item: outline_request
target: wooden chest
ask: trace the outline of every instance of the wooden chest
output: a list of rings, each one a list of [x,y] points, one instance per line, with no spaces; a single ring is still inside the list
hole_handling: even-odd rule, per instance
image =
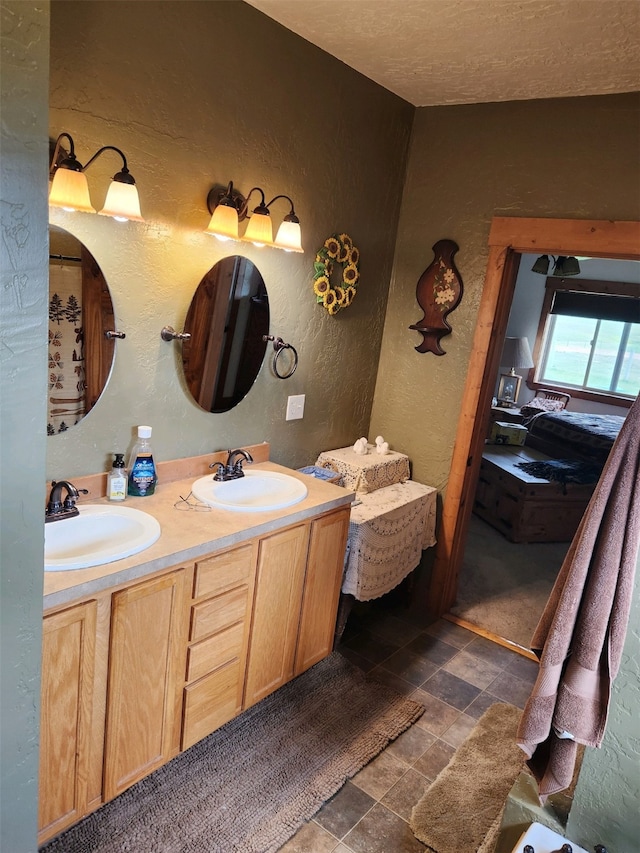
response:
[[[525,473],[516,466],[518,462],[549,459],[543,453],[524,447],[488,446],[483,455],[473,509],[475,513],[505,535],[511,542],[557,542],[570,541],[575,533],[593,492],[595,484],[563,484],[534,477]]]

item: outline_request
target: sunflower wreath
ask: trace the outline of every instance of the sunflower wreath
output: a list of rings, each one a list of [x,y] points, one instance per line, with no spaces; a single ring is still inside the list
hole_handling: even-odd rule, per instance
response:
[[[358,266],[360,257],[359,251],[348,234],[343,233],[339,235],[332,235],[325,241],[323,247],[317,252],[314,263],[314,282],[313,286],[317,301],[327,310],[330,315],[335,315],[343,308],[349,306],[355,297],[359,276]],[[331,279],[335,264],[339,264],[342,268],[342,280],[340,285],[332,286]]]

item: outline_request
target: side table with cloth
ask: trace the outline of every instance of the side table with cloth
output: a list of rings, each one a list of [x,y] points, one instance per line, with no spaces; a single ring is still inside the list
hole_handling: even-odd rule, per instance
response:
[[[359,496],[361,503],[352,506],[342,588],[343,593],[353,595],[357,600],[365,601],[380,597],[395,588],[419,564],[423,550],[435,544],[436,489],[413,481],[385,486],[369,494]]]
[[[387,486],[370,493],[358,495],[359,500],[352,506],[339,611],[336,628],[335,643],[340,641],[354,600],[367,601],[388,593],[400,583],[419,565],[423,550],[435,544],[436,501],[437,492],[435,488],[409,480]]]
[[[374,451],[364,455],[357,454],[351,446],[334,450],[322,452],[315,463],[317,466],[334,470],[342,475],[344,486],[361,494],[367,494],[388,486],[406,481],[410,478],[409,457],[402,453],[391,451],[385,455],[378,454]]]

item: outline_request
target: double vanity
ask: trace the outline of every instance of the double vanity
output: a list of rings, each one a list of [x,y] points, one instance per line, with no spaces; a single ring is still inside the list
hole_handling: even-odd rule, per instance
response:
[[[268,444],[250,448],[257,463],[245,467],[246,477],[215,495],[210,466],[216,455],[161,464],[159,484],[153,496],[128,499],[122,508],[141,510],[159,524],[162,534],[143,550],[117,560],[80,569],[45,571],[40,774],[39,843],[44,842],[132,785],[328,655],[332,649],[353,492],[268,462]],[[108,506],[103,489],[103,476],[74,480],[75,485],[89,488],[86,504]],[[47,528],[74,523],[73,519],[49,524]]]

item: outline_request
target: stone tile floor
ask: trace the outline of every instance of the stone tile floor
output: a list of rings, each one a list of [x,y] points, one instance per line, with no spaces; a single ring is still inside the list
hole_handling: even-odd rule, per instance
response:
[[[376,602],[355,605],[338,650],[370,675],[388,684],[422,704],[426,710],[420,719],[342,787],[332,799],[282,847],[280,853],[418,853],[427,849],[413,834],[408,823],[412,809],[431,782],[446,765],[484,711],[495,702],[509,702],[523,709],[537,672],[537,663],[448,621],[440,620],[426,626],[401,604],[388,596]]]

